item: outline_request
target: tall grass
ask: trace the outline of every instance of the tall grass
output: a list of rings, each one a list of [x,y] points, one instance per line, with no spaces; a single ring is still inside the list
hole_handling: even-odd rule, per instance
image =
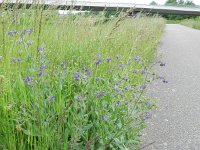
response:
[[[200,17],[198,17],[194,19],[186,19],[181,21],[180,24],[190,27],[196,29],[200,29]]]
[[[145,127],[145,119],[148,118],[148,110],[154,106],[153,102],[143,96],[146,84],[145,77],[148,72],[147,68],[155,56],[157,47],[164,25],[163,19],[146,17],[140,18],[115,18],[107,22],[103,22],[104,16],[96,16],[70,15],[66,16],[58,15],[54,10],[32,9],[22,9],[6,10],[2,7],[0,11],[0,42],[1,40],[0,50],[0,149],[16,150],[31,150],[90,149],[137,149],[139,144],[139,131]]]

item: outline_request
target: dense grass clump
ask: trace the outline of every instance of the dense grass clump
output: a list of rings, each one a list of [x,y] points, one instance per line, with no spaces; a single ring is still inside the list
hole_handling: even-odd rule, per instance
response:
[[[123,149],[127,148],[134,149],[138,148],[139,140],[139,131],[145,127],[145,119],[148,119],[148,112],[154,105],[151,101],[143,96],[146,85],[148,71],[148,66],[155,56],[155,50],[160,38],[164,25],[164,21],[159,18],[123,18],[125,17],[114,18],[107,22],[103,22],[104,16],[89,16],[75,15],[62,16],[53,11],[48,10],[44,10],[39,9],[17,10],[1,9],[0,24],[0,107],[0,149],[16,150],[26,150],[30,149],[37,150],[96,149]]]

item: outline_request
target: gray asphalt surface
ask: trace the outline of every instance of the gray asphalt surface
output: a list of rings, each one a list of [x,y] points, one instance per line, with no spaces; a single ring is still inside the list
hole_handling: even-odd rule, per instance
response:
[[[149,93],[150,97],[156,99],[158,108],[153,113],[152,119],[148,120],[148,126],[143,132],[141,149],[148,150],[200,150],[200,31],[179,25],[166,25],[165,31],[159,48],[158,49],[158,53],[162,54],[161,60],[166,63],[166,67],[162,68],[157,66],[155,68],[158,73],[166,77],[169,82],[168,84],[163,84],[157,81],[153,83],[152,87],[150,87]]]

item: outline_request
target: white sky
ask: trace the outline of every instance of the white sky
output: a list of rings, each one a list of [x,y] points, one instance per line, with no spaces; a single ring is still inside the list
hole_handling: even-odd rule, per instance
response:
[[[119,2],[124,3],[129,3],[144,4],[149,4],[152,0],[76,0],[79,1],[88,1],[103,2],[113,2],[116,3],[118,2],[121,3]],[[153,0],[156,2],[159,4],[163,4],[168,0]],[[194,3],[198,5],[200,5],[200,0],[193,0]]]

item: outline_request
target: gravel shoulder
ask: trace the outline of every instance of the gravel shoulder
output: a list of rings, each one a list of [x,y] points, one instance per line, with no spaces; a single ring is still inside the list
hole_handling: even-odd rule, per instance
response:
[[[153,114],[152,119],[148,120],[148,126],[143,132],[141,148],[145,150],[200,150],[200,31],[193,29],[180,25],[174,25],[168,24],[166,26],[164,34],[157,52],[162,55],[161,60],[166,63],[166,67],[155,67],[156,71],[161,75],[165,76],[169,83],[165,84],[155,81],[149,91],[149,96],[157,100],[157,108]]]

